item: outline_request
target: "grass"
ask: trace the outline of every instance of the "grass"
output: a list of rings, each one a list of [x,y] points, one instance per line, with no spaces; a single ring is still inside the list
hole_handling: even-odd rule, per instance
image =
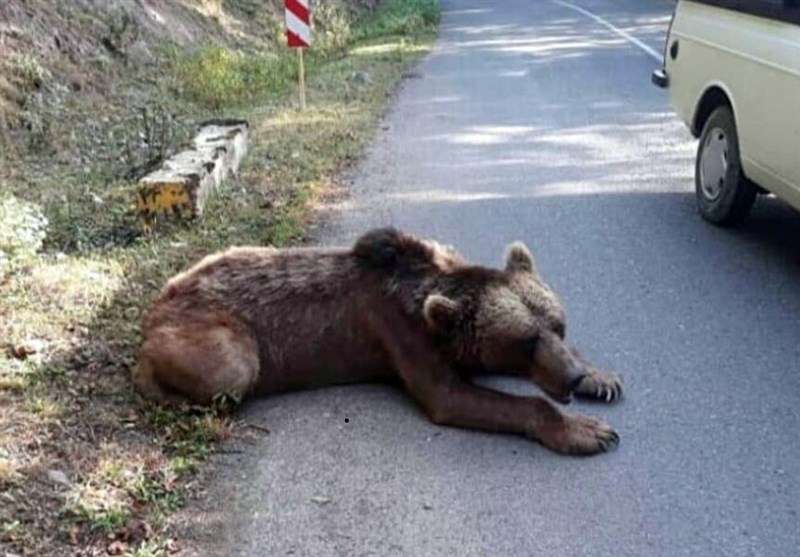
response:
[[[297,74],[295,60],[289,55],[243,53],[215,45],[206,47],[188,56],[176,59],[175,64],[176,70],[183,84],[183,94],[190,100],[214,110],[255,102],[285,90],[295,79]]]
[[[158,93],[169,113],[196,119],[217,115],[246,117],[251,123],[251,148],[238,180],[227,185],[208,202],[204,219],[194,223],[162,222],[154,234],[143,234],[131,207],[132,185],[118,175],[119,152],[109,151],[101,163],[79,168],[55,164],[51,155],[28,158],[10,174],[0,174],[0,188],[24,199],[31,215],[44,214],[48,233],[39,251],[26,250],[0,279],[0,548],[9,552],[42,556],[100,552],[144,557],[171,554],[180,543],[172,539],[169,516],[192,499],[203,461],[227,438],[254,435],[221,400],[214,408],[163,408],[139,399],[128,380],[140,342],[139,321],[150,300],[169,276],[206,254],[234,244],[287,246],[304,240],[315,202],[336,187],[337,175],[360,157],[395,85],[412,62],[425,52],[433,39],[438,13],[435,0],[385,0],[376,11],[345,24],[344,12],[326,15],[326,24],[339,30],[309,59],[309,110],[296,110],[293,53],[254,52],[216,46],[185,53],[165,52],[166,66],[176,68],[176,81],[135,79]],[[73,119],[103,107],[71,106]]]
[[[181,92],[190,100],[214,110],[267,101],[283,93],[298,80],[296,54],[284,48],[275,52],[258,52],[236,51],[217,45],[210,45],[187,56],[173,55],[173,65],[182,83]],[[315,18],[324,21],[322,39],[315,38],[314,48],[308,51],[305,62],[310,72],[333,59],[345,57],[348,47],[354,43],[389,37],[413,37],[427,34],[439,24],[439,9],[437,0],[384,1],[376,11],[353,23],[336,3],[323,3],[315,7]]]
[[[155,542],[144,542],[136,549],[126,553],[126,556],[133,557],[162,557],[167,554],[167,550],[160,544]]]
[[[360,27],[356,37],[361,40],[365,40],[394,35],[402,36],[407,35],[413,35],[423,30],[434,28],[438,25],[440,18],[440,11],[438,1],[434,0],[407,0],[403,2],[386,2],[379,6],[375,13],[368,16]]]

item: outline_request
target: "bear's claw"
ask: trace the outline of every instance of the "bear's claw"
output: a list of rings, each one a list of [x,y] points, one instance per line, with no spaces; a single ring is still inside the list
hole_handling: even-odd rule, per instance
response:
[[[569,453],[581,455],[589,455],[603,452],[607,452],[616,448],[619,443],[619,435],[606,423],[594,418],[579,416],[575,416],[571,427]]]
[[[559,453],[572,455],[587,456],[611,451],[618,446],[620,439],[619,435],[607,423],[595,418],[578,415],[564,415],[563,420],[557,428],[541,431],[534,437],[545,446]]]
[[[574,392],[577,396],[596,400],[608,403],[617,402],[622,398],[623,392],[623,388],[621,379],[617,374],[613,373],[589,372],[578,385]]]

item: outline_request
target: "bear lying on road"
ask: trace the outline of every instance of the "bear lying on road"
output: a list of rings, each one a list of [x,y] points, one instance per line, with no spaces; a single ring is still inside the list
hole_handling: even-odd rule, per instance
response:
[[[209,257],[168,282],[143,321],[144,342],[134,381],[144,395],[160,400],[186,399],[205,404],[221,393],[235,398],[346,383],[399,379],[434,423],[497,432],[524,434],[555,451],[572,454],[595,454],[616,446],[619,436],[607,425],[596,419],[563,413],[545,398],[512,396],[472,384],[470,377],[481,372],[528,377],[553,399],[566,404],[574,394],[610,402],[621,397],[621,383],[615,374],[599,372],[565,344],[565,314],[559,299],[540,279],[531,253],[521,242],[508,247],[504,271],[470,265],[452,249],[390,229],[377,229],[362,236],[352,249],[307,249],[235,248]]]

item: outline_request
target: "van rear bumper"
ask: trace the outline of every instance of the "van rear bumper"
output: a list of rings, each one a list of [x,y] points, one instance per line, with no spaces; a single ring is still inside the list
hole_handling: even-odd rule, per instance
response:
[[[658,87],[664,89],[669,88],[669,76],[665,69],[658,69],[653,71],[651,78],[652,83]]]

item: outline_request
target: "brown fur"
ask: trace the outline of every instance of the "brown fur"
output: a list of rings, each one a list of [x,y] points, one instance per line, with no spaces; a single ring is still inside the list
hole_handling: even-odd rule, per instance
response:
[[[621,385],[616,375],[599,373],[564,343],[565,317],[561,303],[539,276],[529,250],[518,242],[508,248],[504,271],[470,265],[452,249],[390,229],[378,229],[363,235],[352,249],[306,249],[234,248],[207,258],[168,282],[142,323],[145,339],[134,381],[144,395],[163,401],[184,397],[198,403],[206,403],[224,393],[235,398],[329,385],[398,378],[435,423],[528,435],[556,451],[589,455],[613,447],[619,439],[610,427],[596,420],[564,414],[544,398],[511,396],[479,387],[470,382],[472,374],[486,372],[528,376],[556,401],[568,402],[572,393],[609,401],[621,396]]]

